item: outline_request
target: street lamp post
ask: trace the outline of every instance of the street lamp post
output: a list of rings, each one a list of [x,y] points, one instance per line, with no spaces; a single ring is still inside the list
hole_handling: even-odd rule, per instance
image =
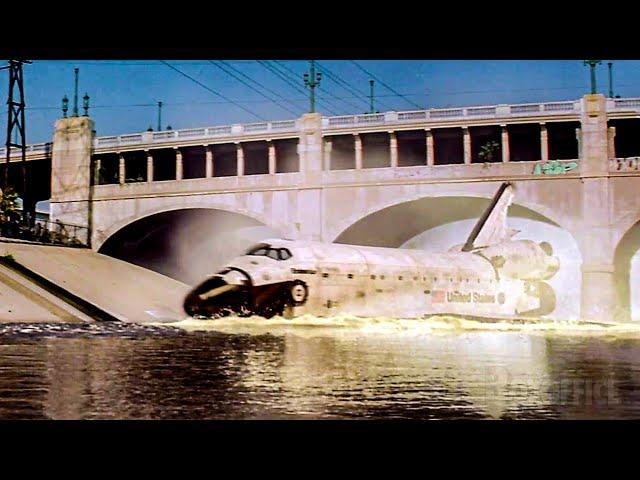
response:
[[[369,82],[370,86],[370,112],[368,113],[372,114],[375,113],[374,108],[374,80],[370,78]]]
[[[74,78],[75,76],[74,85],[74,96],[73,111],[72,116],[77,117],[78,115],[78,76],[79,68],[75,67],[77,68],[74,68]]]
[[[613,89],[612,67],[612,62],[608,62],[607,65],[608,65],[609,81],[609,98],[614,98]]]
[[[587,64],[590,68],[591,88],[591,94],[596,94],[596,80],[595,69],[596,65],[601,64],[601,60],[586,60],[582,63],[586,66]]]
[[[315,89],[320,83],[322,76],[320,72],[316,73],[315,70],[315,61],[311,60],[310,73],[304,73],[303,77],[305,86],[307,86],[310,90],[310,113],[315,113]]]
[[[84,112],[83,116],[88,116],[89,104],[89,102],[90,98],[86,92],[83,98],[83,108]]]

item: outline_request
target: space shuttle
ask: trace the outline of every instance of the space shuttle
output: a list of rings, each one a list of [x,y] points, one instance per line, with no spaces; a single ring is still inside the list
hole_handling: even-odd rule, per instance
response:
[[[464,243],[453,247],[445,253],[434,253],[412,249],[387,248],[280,239],[268,239],[254,246],[193,289],[184,300],[184,312],[195,318],[213,318],[256,315],[268,318],[278,315],[288,318],[308,314],[323,317],[345,314],[366,317],[423,318],[434,315],[451,315],[469,318],[504,319],[539,317],[549,314],[555,309],[556,299],[553,288],[546,282],[559,271],[559,261],[549,243],[511,239],[518,231],[507,228],[507,212],[514,195],[514,186],[508,182],[502,184]]]

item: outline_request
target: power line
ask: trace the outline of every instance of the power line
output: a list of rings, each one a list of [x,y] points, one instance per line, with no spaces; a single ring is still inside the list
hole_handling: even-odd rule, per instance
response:
[[[341,86],[340,85],[333,76],[330,71],[329,71],[320,64],[318,62],[319,69],[322,73],[323,72],[328,79],[331,80],[339,86]],[[350,106],[355,109],[358,110],[361,108],[356,105],[357,104],[350,102],[345,101],[347,100],[342,100],[342,101]],[[328,95],[335,99],[338,99],[338,97],[329,92],[330,91],[325,90]],[[357,96],[355,98],[359,100],[361,99]]]
[[[261,65],[273,73],[288,84],[297,91],[305,95],[306,95],[306,92],[300,88],[297,84],[293,82],[288,78],[286,74],[284,74],[280,71],[274,66],[265,61],[257,60]],[[335,115],[338,115],[338,113],[330,108],[324,107],[326,110]]]
[[[511,92],[526,91],[570,90],[585,88],[583,84],[582,86],[557,87],[522,89],[516,89],[502,90],[504,89],[449,92],[440,91],[432,92],[427,92],[429,95],[434,94],[459,95],[483,93],[493,93],[507,91]],[[224,105],[232,103],[234,101],[192,101],[188,102],[163,102],[163,106],[179,107],[213,105]],[[157,103],[141,103],[139,104],[101,105],[92,105],[91,109],[129,108],[136,107],[146,108],[157,107]],[[31,107],[25,107],[25,111],[55,110],[59,110],[61,106],[35,106]],[[259,104],[272,103],[272,100],[240,100],[236,99],[235,101],[247,104]],[[293,98],[285,100],[291,104],[308,102],[308,98]],[[403,93],[402,96],[424,96],[426,93]],[[397,97],[400,95],[394,94],[386,94],[384,95],[376,95],[376,98],[383,97]],[[623,84],[618,86],[619,88],[635,87],[639,86],[635,84]],[[343,97],[334,97],[337,99],[349,99],[360,98],[353,96],[347,96]],[[7,111],[0,112],[0,116],[5,115]],[[538,102],[527,102],[530,103],[540,103]]]
[[[236,75],[232,72],[228,71],[231,67],[225,67],[215,62],[210,61],[210,63],[220,69],[224,72],[231,76],[246,86],[271,102],[293,114],[297,116],[299,114],[292,110],[281,104],[276,100],[264,94],[248,83]]]
[[[343,87],[343,88],[356,95],[368,105],[369,103],[368,99],[366,94],[361,92],[357,90],[331,71],[324,65],[320,65],[321,69],[326,73],[329,78]],[[394,109],[381,102],[377,102],[390,110]]]
[[[259,86],[266,91],[271,93],[286,102],[292,105],[297,108],[300,106],[294,104],[294,100],[289,99],[281,95],[277,92],[266,87],[253,79],[244,73],[240,70],[230,65],[229,66],[229,62],[223,61],[218,62],[224,64],[230,68],[249,80]]]
[[[84,65],[107,66],[158,66],[157,61],[151,62],[121,61],[72,61],[50,60],[38,61],[43,64],[45,62],[50,63],[66,64],[75,65],[79,64]],[[193,61],[191,62],[174,62],[173,65],[208,65],[208,61]],[[247,60],[245,61],[228,61],[228,63],[239,64],[245,64],[256,63],[252,60]]]
[[[167,62],[162,60],[159,61],[177,72],[196,83],[210,92],[220,97],[237,106],[243,110],[260,119],[261,120],[266,121],[268,120],[246,108],[240,104],[234,101],[215,91],[201,82],[178,69]]]
[[[289,85],[300,93],[305,94],[307,93],[296,84],[289,79],[283,74],[265,61],[259,60],[258,61],[259,64],[266,68],[277,76],[282,80],[289,84]]]
[[[293,76],[297,76],[299,74],[279,61],[274,61],[277,65],[277,66],[290,72]],[[327,98],[318,94],[318,98],[322,100],[328,104],[335,106],[337,108],[344,108],[329,102]],[[344,98],[355,98],[353,97],[338,97],[334,95],[329,91],[325,91],[328,95],[337,100],[344,100]],[[354,108],[358,109],[357,106],[349,102],[344,102]]]
[[[281,74],[289,78],[293,77],[296,80],[299,74],[280,62],[276,61],[273,61],[273,67],[278,69]],[[341,106],[329,100],[326,96],[318,94],[318,103],[322,102],[333,107],[344,111],[344,107]],[[339,99],[329,92],[325,92],[334,99]],[[282,72],[282,70],[285,70],[291,73]],[[332,113],[337,114],[334,110]],[[306,94],[308,92],[302,92]],[[347,109],[347,114],[349,113]]]
[[[279,61],[273,61],[280,67],[290,72],[294,75],[297,75],[297,73]],[[348,104],[351,107],[356,109],[360,108],[358,106],[350,102],[347,102],[342,99],[344,103]],[[327,91],[326,92],[326,93],[335,99],[339,99],[339,98]],[[325,74],[327,74],[326,69],[322,69],[325,70]],[[321,98],[319,94],[317,98]],[[319,62],[318,65],[320,65]]]
[[[584,88],[584,85],[580,86],[554,87],[519,89],[510,89],[506,90],[502,89],[488,90],[462,91],[455,91],[447,92],[443,91],[427,92],[428,95],[438,94],[439,95],[460,95],[486,93],[512,92],[562,90],[576,90]],[[164,107],[169,106],[173,107],[182,106],[217,105],[224,105],[232,103],[232,101],[192,101],[188,102],[163,102]],[[93,105],[90,109],[126,108],[137,107],[151,108],[149,107],[157,107],[157,103],[143,103],[139,104],[101,105]],[[424,96],[425,93],[416,93],[388,94],[377,94],[376,98],[383,97],[388,98],[402,96]],[[59,110],[60,106],[35,106],[31,107],[25,107],[25,111],[44,110]],[[259,104],[271,103],[273,100],[241,100],[235,99],[236,102]],[[308,102],[308,98],[291,98],[285,100],[291,104]],[[637,87],[640,85],[634,84],[623,84],[617,86],[620,88]],[[334,97],[337,99],[354,99],[360,97],[350,96]],[[6,111],[0,112],[0,116],[8,113]],[[529,103],[540,103],[538,102],[526,102]]]
[[[397,95],[401,97],[409,103],[421,110],[425,108],[424,107],[415,103],[404,96],[395,91],[395,90],[365,69],[360,65],[356,62],[352,60],[349,61],[352,63],[365,73],[375,80],[376,80],[382,85]]]

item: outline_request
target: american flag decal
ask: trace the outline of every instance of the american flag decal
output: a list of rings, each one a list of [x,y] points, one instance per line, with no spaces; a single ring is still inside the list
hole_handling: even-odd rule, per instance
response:
[[[432,303],[443,303],[445,300],[445,291],[433,291],[432,294]]]

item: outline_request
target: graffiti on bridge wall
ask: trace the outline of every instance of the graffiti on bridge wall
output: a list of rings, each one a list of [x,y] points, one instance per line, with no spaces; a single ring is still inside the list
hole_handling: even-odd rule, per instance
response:
[[[577,168],[577,162],[572,162],[562,163],[556,160],[547,162],[543,164],[536,164],[533,171],[533,175],[557,175],[566,173],[573,170]]]

